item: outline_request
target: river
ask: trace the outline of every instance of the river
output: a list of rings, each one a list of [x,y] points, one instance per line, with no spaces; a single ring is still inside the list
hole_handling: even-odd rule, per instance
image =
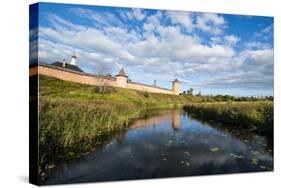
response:
[[[273,156],[272,141],[267,140],[267,138],[251,133],[246,130],[239,129],[229,126],[218,124],[210,124],[192,118],[185,112],[181,110],[160,111],[159,114],[138,120],[127,130],[113,134],[111,139],[101,144],[102,146],[85,156],[77,160],[58,165],[47,173],[48,177],[47,184],[74,183],[105,181],[137,179],[154,178],[186,176],[231,173],[251,172],[262,171],[273,171]]]

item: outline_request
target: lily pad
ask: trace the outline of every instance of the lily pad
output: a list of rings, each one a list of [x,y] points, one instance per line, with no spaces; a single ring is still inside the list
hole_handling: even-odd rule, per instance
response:
[[[185,151],[184,154],[188,156],[190,156],[190,153],[187,151]]]
[[[251,154],[254,155],[258,155],[259,153],[259,151],[253,151],[252,149]]]
[[[258,159],[254,158],[253,158],[251,162],[251,163],[255,165],[258,164]]]
[[[209,149],[211,150],[209,151],[214,152],[219,151],[219,148],[217,147],[213,147]]]
[[[228,154],[232,157],[240,159],[243,159],[244,157],[245,156],[239,155],[237,155],[233,153]]]
[[[54,168],[55,166],[55,164],[50,164],[50,166],[49,164],[47,168],[50,169]]]

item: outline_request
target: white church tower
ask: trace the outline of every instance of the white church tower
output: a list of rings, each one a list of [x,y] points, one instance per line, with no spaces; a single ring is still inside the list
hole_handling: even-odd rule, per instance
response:
[[[76,57],[75,52],[72,56],[72,59],[70,63],[72,65],[76,65],[77,64],[76,59]]]

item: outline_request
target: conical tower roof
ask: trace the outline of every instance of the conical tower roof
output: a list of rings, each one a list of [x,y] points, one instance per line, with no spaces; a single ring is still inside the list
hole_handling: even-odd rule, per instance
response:
[[[119,72],[117,76],[121,76],[128,77],[126,74],[125,70],[124,69],[123,67]]]
[[[180,82],[177,78],[172,82],[176,82],[180,83]]]

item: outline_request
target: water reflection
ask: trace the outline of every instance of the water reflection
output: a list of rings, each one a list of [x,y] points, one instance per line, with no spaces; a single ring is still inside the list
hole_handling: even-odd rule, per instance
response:
[[[175,110],[171,111],[164,111],[160,112],[157,116],[149,117],[144,119],[136,120],[132,126],[130,126],[130,129],[143,128],[152,126],[155,128],[156,125],[159,125],[166,122],[170,122],[171,120],[171,125],[174,130],[176,131],[179,129],[180,125],[180,110]]]
[[[268,171],[273,169],[272,148],[271,143],[264,137],[252,134],[242,129],[235,129],[231,127],[223,125],[208,124],[192,118],[186,113],[180,110],[174,110],[172,111],[163,111],[156,116],[150,117],[136,121],[127,131],[123,131],[118,134],[114,133],[114,138],[106,142],[103,147],[85,157],[71,163],[62,164],[48,173],[48,184],[61,183],[72,183],[96,181],[121,180],[132,179],[153,178],[212,174],[262,171]]]

